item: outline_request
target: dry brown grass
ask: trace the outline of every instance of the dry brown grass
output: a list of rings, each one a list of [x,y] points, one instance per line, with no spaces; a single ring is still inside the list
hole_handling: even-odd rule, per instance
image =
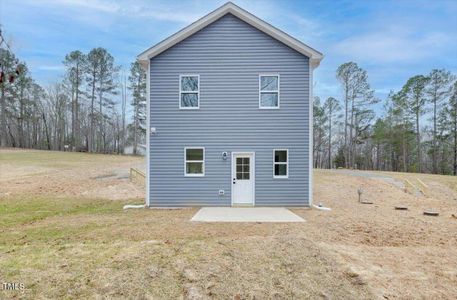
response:
[[[319,245],[334,255],[338,262],[352,269],[368,282],[371,290],[377,296],[406,299],[416,298],[433,299],[457,299],[457,220],[451,214],[457,214],[456,190],[448,189],[448,183],[457,180],[452,177],[412,174],[408,176],[420,176],[428,184],[433,182],[450,194],[441,193],[439,187],[436,191],[432,189],[427,197],[417,197],[381,180],[350,176],[328,171],[316,171],[315,197],[334,209],[329,213],[311,211],[305,215],[312,227],[322,229],[310,231]],[[373,205],[357,204],[357,187],[362,187],[367,199],[373,201]],[[440,211],[440,217],[423,216],[423,210],[432,209]],[[408,206],[409,211],[396,211],[393,207],[400,204]],[[394,174],[403,178],[406,174]]]
[[[195,224],[188,221],[196,209],[180,210],[162,210],[148,211],[140,210],[91,216],[86,214],[72,217],[54,217],[23,226],[20,237],[12,235],[2,238],[17,241],[5,247],[6,256],[0,259],[3,278],[26,283],[26,296],[33,297],[38,295],[55,298],[68,297],[82,298],[99,296],[118,297],[137,297],[176,298],[191,292],[207,297],[230,298],[239,295],[241,299],[250,298],[312,298],[323,294],[333,298],[370,298],[365,286],[348,278],[341,267],[327,254],[308,238],[292,233],[303,231],[298,226],[262,224]]]
[[[315,198],[334,209],[330,212],[304,209],[293,210],[306,219],[306,223],[277,224],[255,223],[192,223],[188,221],[197,209],[167,210],[140,210],[122,211],[122,204],[142,202],[142,189],[121,176],[111,176],[142,162],[139,158],[82,154],[27,151],[0,151],[0,281],[25,283],[25,292],[0,291],[0,298],[145,298],[164,299],[185,297],[192,298],[276,299],[307,298],[353,299],[394,298],[440,298],[455,299],[457,295],[457,220],[450,216],[457,206],[454,199],[417,198],[383,182],[323,171],[316,171]],[[366,194],[375,205],[357,204],[356,189],[362,185]],[[421,216],[421,210],[429,208],[438,208],[442,214],[437,218]],[[398,203],[409,205],[410,211],[394,211],[392,206]],[[97,193],[109,184],[116,193]]]
[[[140,187],[128,181],[129,169],[143,163],[143,158],[128,156],[109,155],[50,151],[40,151],[8,149],[0,151],[0,195],[4,194],[11,197],[20,197],[26,195],[48,195],[61,198],[68,197],[72,198],[124,200],[128,198],[142,198],[145,191]]]
[[[386,174],[395,178],[399,180],[403,180],[408,179],[415,187],[420,189],[424,191],[427,197],[435,198],[441,200],[445,201],[450,200],[457,200],[457,193],[455,193],[457,190],[457,178],[454,176],[439,175],[425,174],[410,173],[394,172],[383,172]],[[425,187],[419,182],[422,181],[428,187]]]

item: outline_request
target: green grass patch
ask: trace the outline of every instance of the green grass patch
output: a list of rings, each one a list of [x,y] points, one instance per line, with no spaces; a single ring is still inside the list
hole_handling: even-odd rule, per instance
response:
[[[111,213],[122,210],[123,203],[107,200],[72,198],[52,198],[40,196],[38,197],[32,197],[10,198],[0,200],[0,227],[5,228],[16,226],[33,222],[52,216],[65,216],[79,214]]]
[[[6,247],[10,250],[17,246],[26,246],[40,244],[48,244],[57,245],[71,241],[73,242],[103,237],[107,227],[115,226],[115,219],[124,215],[122,207],[124,203],[109,200],[60,198],[30,197],[32,198],[8,199],[0,199],[0,247]]]
[[[15,152],[11,151],[0,151],[0,165],[4,163],[7,164],[12,164],[20,166],[38,166],[52,168],[62,168],[86,165],[89,164],[102,164],[126,161],[141,161],[141,157],[114,155],[97,154],[91,153],[69,152],[50,151],[29,150],[25,151],[19,151]]]

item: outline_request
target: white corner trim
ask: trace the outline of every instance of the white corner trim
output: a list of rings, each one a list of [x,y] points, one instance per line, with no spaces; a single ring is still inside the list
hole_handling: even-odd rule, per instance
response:
[[[312,207],[313,203],[313,71],[314,69],[311,60],[309,62],[309,193],[308,197],[309,201],[309,206]]]
[[[289,35],[234,4],[232,2],[228,2],[205,16],[186,27],[150,48],[138,55],[138,59],[143,66],[146,66],[147,61],[151,58],[156,56],[171,47],[190,36],[229,13],[230,13],[256,28],[304,55],[310,58],[310,63],[314,66],[318,66],[323,57],[323,54]]]
[[[146,90],[147,88],[146,95],[147,116],[146,137],[146,177],[145,175],[146,183],[146,190],[145,197],[146,195],[145,203],[146,207],[150,207],[150,134],[151,134],[150,130],[151,126],[150,121],[150,69],[150,60],[148,60],[147,68],[146,72]]]

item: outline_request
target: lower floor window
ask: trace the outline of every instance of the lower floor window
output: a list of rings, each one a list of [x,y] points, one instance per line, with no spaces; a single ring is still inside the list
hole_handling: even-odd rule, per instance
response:
[[[204,176],[204,148],[185,148],[185,176]]]
[[[185,151],[185,176],[204,176],[205,172],[205,149],[202,147],[186,147],[184,153]],[[288,149],[273,149],[273,178],[288,178]],[[245,179],[249,180],[250,174],[250,167],[249,158],[237,158],[236,163],[236,175],[237,179]]]
[[[273,164],[274,170],[274,178],[288,178],[288,150],[286,149],[275,150],[277,149],[274,150],[274,160]]]

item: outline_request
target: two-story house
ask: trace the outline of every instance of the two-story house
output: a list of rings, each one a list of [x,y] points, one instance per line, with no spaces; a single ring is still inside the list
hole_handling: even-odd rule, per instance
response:
[[[321,53],[229,2],[139,55],[138,59],[147,72],[147,140],[146,205],[152,207],[210,206],[310,206],[312,200],[312,73],[323,57]]]

